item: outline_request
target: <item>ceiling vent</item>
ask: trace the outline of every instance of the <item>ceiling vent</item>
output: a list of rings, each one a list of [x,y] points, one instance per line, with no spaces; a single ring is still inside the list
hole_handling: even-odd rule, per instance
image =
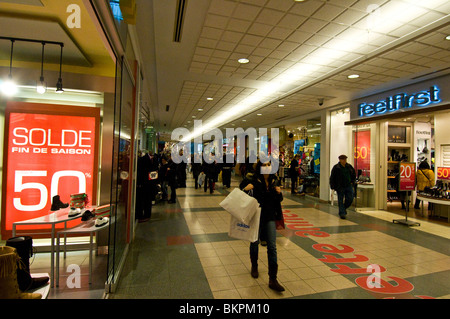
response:
[[[174,42],[181,42],[182,29],[183,27],[185,12],[186,12],[187,0],[177,0],[177,4],[175,20],[174,35]]]

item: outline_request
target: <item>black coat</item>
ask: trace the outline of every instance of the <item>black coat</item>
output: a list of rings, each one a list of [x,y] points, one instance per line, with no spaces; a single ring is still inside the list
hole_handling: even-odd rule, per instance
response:
[[[296,178],[298,175],[298,170],[299,164],[297,160],[295,159],[293,159],[290,164],[289,171],[289,176],[292,178]]]
[[[253,191],[253,197],[257,200],[260,205],[261,209],[261,222],[265,222],[278,220],[282,220],[282,210],[281,203],[283,199],[283,195],[276,192],[275,187],[279,186],[279,182],[278,178],[274,175],[269,175],[269,186],[267,187],[263,176],[251,173],[248,173],[244,179],[239,186],[242,191],[248,184],[252,184],[254,186]]]
[[[153,183],[158,181],[150,181],[149,178],[149,173],[151,172],[158,171],[158,161],[156,157],[150,158],[149,154],[145,154],[145,155],[141,157],[138,159],[137,168],[137,185],[142,187],[143,186],[148,186]]]
[[[341,191],[344,188],[355,184],[356,177],[356,173],[355,170],[351,164],[347,163],[345,167],[349,170],[350,176],[350,184],[347,184],[347,181],[345,180],[345,176],[343,172],[344,167],[339,163],[337,163],[332,169],[330,177],[330,188],[337,191]]]

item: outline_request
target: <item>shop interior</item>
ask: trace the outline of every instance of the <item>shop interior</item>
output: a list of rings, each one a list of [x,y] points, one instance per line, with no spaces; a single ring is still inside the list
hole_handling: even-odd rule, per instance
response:
[[[294,156],[299,154],[299,172],[298,193],[319,198],[320,192],[320,156],[321,134],[321,118],[315,118],[291,124],[285,126],[286,134],[286,138],[284,148],[282,144],[284,158],[283,159],[284,167],[288,168]]]
[[[436,222],[449,225],[449,206],[450,202],[448,178],[441,173],[442,168],[449,167],[450,161],[450,153],[446,153],[450,141],[446,124],[450,118],[450,111],[425,114],[419,114],[388,122],[387,161],[386,210],[404,216],[407,208],[409,217]],[[408,192],[399,192],[398,189],[400,172],[399,167],[400,162],[411,162],[416,164],[416,176],[421,163],[426,162],[436,178],[431,178],[433,187],[420,191],[416,187],[416,191]],[[421,201],[417,206],[416,199],[417,195],[424,196],[428,201]]]

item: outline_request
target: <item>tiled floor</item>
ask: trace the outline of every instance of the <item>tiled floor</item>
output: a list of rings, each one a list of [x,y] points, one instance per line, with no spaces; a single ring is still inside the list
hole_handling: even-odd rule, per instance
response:
[[[110,298],[221,299],[338,298],[450,298],[450,227],[421,221],[421,227],[409,227],[391,222],[400,216],[386,212],[376,211],[360,213],[350,212],[346,221],[339,218],[335,207],[285,193],[283,205],[287,229],[278,232],[277,245],[279,267],[278,280],[287,290],[281,294],[268,289],[268,272],[266,249],[260,246],[259,279],[250,277],[249,243],[228,237],[228,230],[230,215],[218,205],[231,190],[224,190],[219,182],[213,195],[200,189],[195,190],[190,180],[187,188],[177,190],[177,204],[160,203],[156,205],[150,222],[139,224],[134,242],[131,246],[126,264],[117,291]],[[380,274],[378,278],[367,267],[372,264],[379,265]],[[238,180],[233,180],[232,187],[238,187]],[[381,284],[372,288],[368,284]]]
[[[128,254],[116,292],[107,296],[111,299],[278,299],[284,298],[325,299],[425,298],[450,298],[450,225],[443,225],[421,220],[419,227],[409,227],[393,223],[392,219],[400,219],[399,215],[381,211],[349,212],[347,220],[338,218],[337,208],[285,192],[283,206],[287,228],[277,233],[277,246],[279,266],[278,280],[287,289],[281,294],[268,289],[268,270],[266,248],[260,246],[259,261],[259,279],[250,277],[249,243],[228,237],[230,215],[218,205],[233,188],[238,186],[239,180],[233,179],[232,188],[227,190],[217,183],[216,190],[212,195],[202,189],[194,189],[192,180],[188,181],[187,188],[177,189],[177,204],[159,203],[154,206],[151,221],[138,224],[134,241],[130,246]],[[54,299],[98,299],[103,297],[106,274],[107,255],[94,256],[94,282],[88,285],[88,250],[69,253],[66,259],[62,259],[60,286],[50,290],[49,298]],[[69,264],[81,265],[81,288],[69,288],[70,273],[64,272]],[[49,272],[49,253],[38,253],[35,257],[32,267],[33,272]],[[367,269],[370,264],[379,265],[379,280]],[[378,282],[380,287],[369,288],[368,284]]]

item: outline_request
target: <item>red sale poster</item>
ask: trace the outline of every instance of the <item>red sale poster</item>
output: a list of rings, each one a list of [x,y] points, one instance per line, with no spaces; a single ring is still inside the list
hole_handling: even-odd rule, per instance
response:
[[[414,163],[400,162],[400,172],[399,187],[399,191],[411,191],[415,190],[415,180],[416,164]]]
[[[80,193],[87,193],[91,204],[96,198],[97,164],[97,152],[99,113],[99,109],[71,106],[58,106],[41,104],[19,103],[8,103],[5,120],[4,162],[6,166],[4,170],[3,183],[2,216],[2,238],[11,234],[13,222],[36,218],[51,213],[52,196],[59,195],[62,202],[69,203],[71,194]],[[22,226],[17,230],[46,229],[49,226]]]
[[[354,151],[355,169],[360,170],[365,170],[370,171],[370,129],[365,131],[359,131],[354,133],[354,144],[355,142]]]

